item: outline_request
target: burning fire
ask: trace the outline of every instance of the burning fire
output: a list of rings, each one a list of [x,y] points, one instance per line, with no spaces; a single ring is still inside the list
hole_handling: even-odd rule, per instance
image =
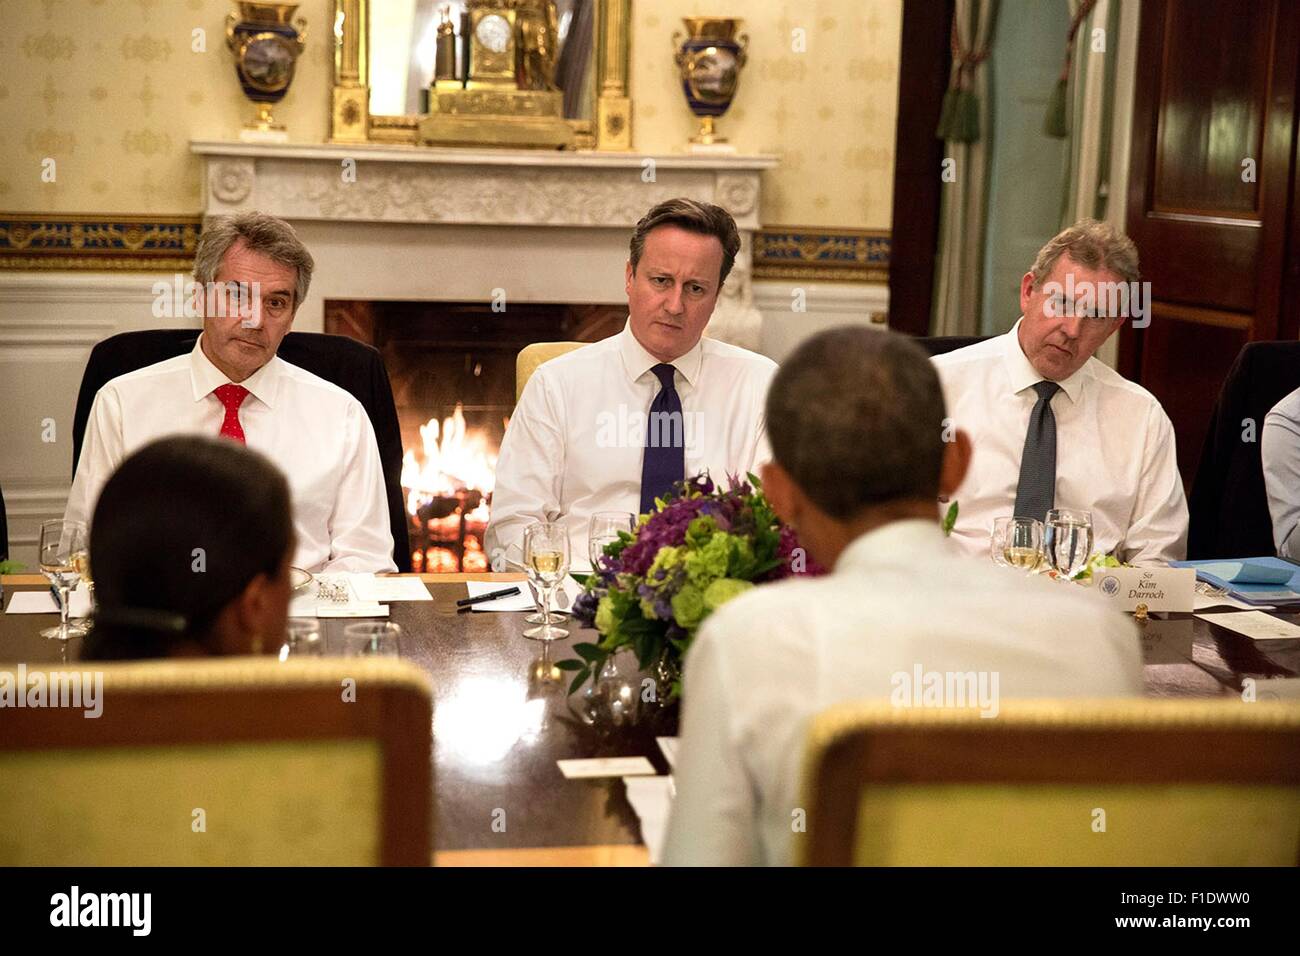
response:
[[[419,427],[423,449],[422,464],[410,448],[404,455],[400,482],[407,491],[407,510],[412,520],[414,535],[412,560],[413,570],[430,572],[485,571],[488,564],[482,543],[490,513],[487,497],[494,488],[497,455],[487,431],[467,428],[462,407],[458,402],[452,415],[440,423],[436,417]]]

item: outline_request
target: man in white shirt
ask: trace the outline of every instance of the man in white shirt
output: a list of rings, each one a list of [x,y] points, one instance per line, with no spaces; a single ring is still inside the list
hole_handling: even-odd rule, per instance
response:
[[[1009,333],[935,358],[953,425],[970,433],[976,452],[966,479],[953,495],[960,509],[952,537],[971,553],[986,553],[994,518],[1013,515],[1044,519],[1047,509],[1065,508],[1091,511],[1095,550],[1134,564],[1158,564],[1186,558],[1188,510],[1176,457],[1173,426],[1155,397],[1093,357],[1098,347],[1141,307],[1137,253],[1132,241],[1108,224],[1084,219],[1051,239],[1039,252],[1031,270],[1022,277],[1020,300],[1023,315]]]
[[[763,469],[764,488],[775,509],[798,530],[801,545],[832,573],[819,578],[798,577],[753,588],[709,616],[684,660],[683,717],[664,860],[669,865],[788,865],[796,859],[805,737],[813,716],[834,705],[857,700],[889,699],[904,707],[916,702],[898,691],[917,672],[965,676],[986,691],[975,704],[995,720],[1000,698],[1137,696],[1143,687],[1139,634],[1133,624],[1088,589],[1030,576],[961,554],[941,533],[934,498],[959,486],[971,454],[969,438],[960,432],[945,436],[943,397],[935,370],[919,345],[893,333],[846,327],[825,331],[803,343],[778,371],[765,406],[774,460]],[[944,700],[942,706],[965,706],[968,700]]]
[[[646,513],[674,482],[707,470],[718,485],[753,470],[768,457],[762,414],[763,398],[776,366],[769,358],[702,336],[741,243],[732,217],[717,205],[675,198],[652,208],[635,228],[625,275],[630,319],[621,333],[544,363],[528,380],[505,434],[498,461],[486,546],[496,568],[507,553],[516,560],[525,526],[536,520],[560,521],[568,528],[574,567],[587,567],[588,520],[598,511]]]
[[[203,317],[203,331],[191,352],[111,379],[98,392],[93,403],[66,513],[67,519],[88,521],[104,483],[126,456],[157,438],[173,434],[224,436],[263,453],[285,473],[291,487],[297,543],[294,564],[311,571],[396,571],[384,480],[373,427],[363,406],[345,390],[275,356],[306,294],[314,260],[286,222],[251,211],[211,222],[201,235],[195,257],[196,304]]]

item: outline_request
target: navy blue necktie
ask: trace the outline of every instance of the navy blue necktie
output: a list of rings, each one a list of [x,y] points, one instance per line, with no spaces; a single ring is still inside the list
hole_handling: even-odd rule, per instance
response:
[[[668,492],[673,484],[685,478],[685,439],[681,400],[674,383],[675,366],[660,363],[651,369],[659,380],[662,387],[651,404],[646,423],[646,435],[641,484],[640,513],[650,513],[654,508],[654,500]]]
[[[1054,507],[1054,491],[1056,472],[1056,424],[1050,401],[1060,388],[1056,382],[1041,381],[1032,386],[1038,398],[1031,412],[1023,451],[1014,512],[1015,516],[1044,520],[1046,512]]]

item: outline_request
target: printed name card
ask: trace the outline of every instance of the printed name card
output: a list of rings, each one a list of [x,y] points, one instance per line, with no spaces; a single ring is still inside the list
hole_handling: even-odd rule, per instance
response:
[[[1150,611],[1192,612],[1194,603],[1196,571],[1192,568],[1167,568],[1159,567],[1117,568],[1094,569],[1095,585],[1101,594],[1114,601],[1121,610],[1133,613],[1141,603]]]
[[[564,759],[556,761],[564,776],[571,779],[579,778],[650,775],[656,774],[653,765],[644,757],[617,757],[613,758],[579,759]]]

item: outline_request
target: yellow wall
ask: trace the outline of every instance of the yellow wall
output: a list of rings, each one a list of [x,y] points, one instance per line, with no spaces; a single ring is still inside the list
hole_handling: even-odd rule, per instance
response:
[[[190,139],[233,139],[252,109],[238,87],[223,31],[228,0],[1,0],[0,22],[0,210],[11,212],[194,214],[200,210],[199,164],[189,155]],[[777,152],[783,164],[765,179],[763,223],[885,229],[890,225],[901,0],[633,0],[632,75],[635,147],[646,152],[675,151],[695,128],[675,76],[670,39],[685,14],[741,15],[752,45],[735,104],[718,125],[743,152]],[[295,142],[323,142],[328,133],[331,0],[303,0],[299,11],[310,22],[307,49],[299,60],[293,89],[275,111]],[[42,183],[42,159],[56,159],[56,182]],[[807,53],[792,51],[792,30],[806,29]],[[194,29],[205,30],[206,52],[192,51]]]

